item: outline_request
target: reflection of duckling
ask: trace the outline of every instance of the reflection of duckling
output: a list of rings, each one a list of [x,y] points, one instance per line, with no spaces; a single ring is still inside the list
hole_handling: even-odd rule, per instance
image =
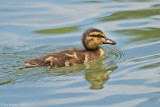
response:
[[[109,80],[110,79],[109,74],[110,73],[117,69],[118,67],[119,66],[115,65],[116,64],[112,62],[108,62],[106,66],[110,67],[107,69],[106,69],[103,64],[99,64],[98,68],[94,69],[87,69],[85,72],[85,78],[91,85],[90,89],[101,89],[103,88],[103,84]],[[96,65],[98,64],[93,64]]]
[[[25,63],[26,67],[30,67],[45,66],[50,66],[55,68],[57,67],[61,67],[74,65],[81,64],[95,60],[102,56],[104,53],[104,52],[99,46],[99,45],[104,44],[110,44],[115,45],[116,43],[110,39],[107,38],[102,31],[94,28],[90,28],[84,32],[82,39],[83,44],[85,48],[85,50],[72,49],[59,51],[55,52],[51,52],[45,55],[34,59],[26,60]]]

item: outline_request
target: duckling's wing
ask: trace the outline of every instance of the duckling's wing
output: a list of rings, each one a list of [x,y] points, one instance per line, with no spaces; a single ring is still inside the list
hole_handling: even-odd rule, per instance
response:
[[[84,57],[83,53],[79,50],[75,49],[70,49],[68,50],[64,50],[55,52],[51,52],[47,54],[45,59],[46,65],[54,66],[56,67],[60,67],[74,65],[80,64],[84,62]]]

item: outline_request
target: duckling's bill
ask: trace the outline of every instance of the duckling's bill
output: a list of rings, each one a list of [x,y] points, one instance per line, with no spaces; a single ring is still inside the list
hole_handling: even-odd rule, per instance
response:
[[[106,39],[103,43],[103,44],[107,44],[116,45],[116,42],[108,38],[106,38]]]

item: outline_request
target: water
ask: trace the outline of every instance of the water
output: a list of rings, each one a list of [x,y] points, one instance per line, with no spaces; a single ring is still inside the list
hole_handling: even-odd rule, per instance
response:
[[[42,107],[46,106],[63,107],[134,107],[159,107],[160,103],[160,24],[160,0],[154,0],[91,0],[44,0],[46,1],[38,0],[34,1],[28,0],[0,0],[0,48],[0,107]],[[79,65],[71,67],[66,67],[48,70],[45,67],[31,68],[24,69],[24,60],[41,55],[48,52],[60,49],[64,49],[72,47],[83,48],[80,40],[83,31],[90,27],[95,27],[100,29],[110,38],[111,38],[117,42],[116,46],[103,45],[102,47],[105,51],[105,56],[94,62],[89,63],[85,65]]]

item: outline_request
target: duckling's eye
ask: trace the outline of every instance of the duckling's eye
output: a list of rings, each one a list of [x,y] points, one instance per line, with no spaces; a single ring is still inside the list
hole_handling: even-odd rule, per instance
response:
[[[105,37],[99,34],[97,35],[89,35],[92,37],[102,38],[106,38]]]
[[[99,39],[100,38],[104,38],[105,37],[101,35],[97,35]]]

